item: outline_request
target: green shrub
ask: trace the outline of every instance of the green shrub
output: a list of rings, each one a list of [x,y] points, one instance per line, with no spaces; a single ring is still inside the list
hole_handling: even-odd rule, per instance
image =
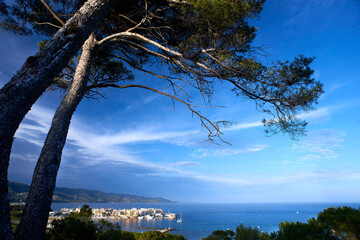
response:
[[[139,235],[134,235],[136,236],[136,240],[187,240],[181,235],[176,235],[164,233],[157,231],[147,231]]]
[[[239,225],[236,229],[235,233],[235,239],[238,240],[266,240],[270,239],[269,235],[266,233],[260,232],[258,229],[249,227],[244,227],[243,225]]]
[[[47,239],[52,240],[96,240],[96,225],[91,221],[83,221],[73,215],[70,215],[60,220],[54,220],[52,223],[53,227],[47,234]]]
[[[215,230],[217,231],[213,231],[212,234],[205,238],[205,240],[229,240],[233,239],[233,238],[235,234],[233,231],[229,230],[223,231],[225,230]]]
[[[332,234],[340,239],[349,240],[360,240],[360,209],[356,209],[344,206],[346,207],[329,208],[318,214],[317,221],[331,232]]]

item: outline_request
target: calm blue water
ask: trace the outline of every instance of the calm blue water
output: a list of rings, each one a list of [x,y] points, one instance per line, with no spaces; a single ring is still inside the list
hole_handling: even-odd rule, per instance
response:
[[[166,212],[176,213],[179,215],[182,211],[183,222],[178,224],[176,220],[159,219],[149,220],[116,220],[120,223],[122,230],[136,232],[144,231],[135,227],[147,227],[166,228],[171,227],[177,229],[171,233],[181,235],[190,240],[198,240],[209,235],[215,230],[224,230],[228,229],[235,230],[236,226],[242,224],[246,226],[258,227],[262,231],[269,233],[278,229],[278,224],[282,221],[295,221],[306,222],[309,218],[314,217],[325,208],[341,206],[349,206],[355,208],[360,208],[360,203],[265,203],[221,204],[205,204],[183,203],[159,204],[144,204],[108,203],[87,203],[93,208],[110,208],[114,209],[143,208],[158,208],[162,209]],[[64,207],[69,208],[81,207],[84,204],[76,203],[52,203],[52,210],[59,210]]]

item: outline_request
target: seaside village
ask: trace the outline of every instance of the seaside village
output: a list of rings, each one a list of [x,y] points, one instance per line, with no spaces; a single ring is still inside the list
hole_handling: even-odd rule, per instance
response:
[[[137,208],[117,210],[109,208],[102,208],[98,209],[92,209],[92,218],[95,219],[140,219],[138,220],[145,219],[152,219],[159,218],[168,219],[172,220],[177,218],[177,215],[173,213],[166,213],[161,209],[147,208],[143,208],[137,209]],[[49,212],[49,219],[61,218],[63,216],[70,214],[71,212],[78,213],[80,212],[80,208],[64,208],[59,212]]]

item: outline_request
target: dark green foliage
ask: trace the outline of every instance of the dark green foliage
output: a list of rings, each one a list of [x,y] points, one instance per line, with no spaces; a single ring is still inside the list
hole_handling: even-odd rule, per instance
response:
[[[118,230],[110,229],[102,232],[98,232],[97,235],[97,239],[100,240],[122,240],[124,239],[122,236],[122,232]],[[129,238],[125,238],[126,239],[128,239]]]
[[[173,9],[171,14],[168,13],[169,19],[166,21],[182,23],[173,27],[175,33],[181,42],[177,42],[177,46],[181,51],[189,56],[195,54],[203,49],[212,48],[215,41],[217,47],[222,50],[242,50],[238,53],[249,51],[250,44],[255,36],[256,28],[248,25],[248,19],[258,16],[261,11],[264,0],[246,1],[229,1],[191,0],[189,4],[179,4]]]
[[[0,27],[4,30],[13,32],[20,35],[30,35],[35,33],[38,34],[49,36],[53,35],[57,30],[56,26],[62,25],[50,15],[51,14],[41,2],[42,1],[30,0],[26,1],[22,0],[14,0],[10,6],[3,6],[6,11],[1,22],[0,23]],[[56,11],[60,14],[61,13],[66,15],[69,14],[73,14],[76,9],[70,10],[72,4],[69,4],[74,1],[59,1],[57,0],[50,3],[51,7],[57,7]],[[46,24],[42,24],[45,22],[52,24],[53,26]],[[63,11],[67,8],[67,12]]]
[[[271,234],[272,239],[279,240],[286,240],[290,239],[297,240],[307,239],[312,240],[320,240],[324,239],[329,240],[360,240],[360,210],[347,207],[339,207],[337,208],[329,208],[319,213],[316,219],[313,218],[309,219],[307,223],[289,222],[280,223],[278,231]]]
[[[4,1],[5,0],[0,0],[0,14],[3,15],[7,15],[8,13],[7,9],[8,7]]]
[[[136,240],[185,240],[185,238],[183,236],[179,235],[174,235],[170,234],[162,233],[158,231],[148,231],[141,234],[142,235],[137,235]]]
[[[101,232],[109,230],[114,230],[121,231],[121,225],[120,227],[119,223],[112,223],[107,221],[103,219],[101,219],[101,221],[100,219],[98,223],[97,221],[97,227],[98,231],[102,231]]]
[[[265,240],[270,239],[268,235],[268,234],[260,232],[258,229],[249,227],[244,227],[243,225],[239,225],[236,229],[235,234],[235,240]]]
[[[20,35],[30,35],[35,34],[47,36],[51,36],[63,25],[58,21],[53,16],[41,1],[31,0],[14,0],[11,5],[4,5],[2,8],[2,18],[0,23],[0,27],[5,31],[10,31]],[[47,3],[62,21],[65,22],[81,7],[84,1],[70,0],[54,0],[50,1],[46,1]]]
[[[279,226],[279,231],[278,231],[273,235],[276,240],[285,240],[289,239],[298,240],[306,239],[311,240],[333,239],[337,239],[338,238],[333,238],[329,233],[326,228],[322,227],[318,222],[313,219],[312,219],[307,222],[308,223],[292,222],[281,222]]]
[[[96,240],[96,225],[91,221],[83,221],[78,217],[74,214],[72,214],[61,220],[55,220],[52,222],[53,228],[49,231],[47,235],[47,239],[52,240]]]
[[[354,239],[360,240],[360,209],[356,209],[344,206],[346,207],[329,208],[318,214],[317,219],[318,222],[325,227],[330,230],[333,234],[341,239],[349,240]]]
[[[11,220],[20,220],[21,214],[22,216],[22,211],[18,211],[10,210],[10,214]]]
[[[12,229],[15,231],[17,227],[22,214],[22,212],[25,206],[24,204],[10,204],[10,216]]]
[[[136,239],[134,233],[130,232],[124,232],[123,230],[122,235],[122,240],[134,240]]]
[[[92,216],[92,210],[89,205],[86,204],[82,206],[78,215],[81,220],[84,221],[90,221],[90,220]]]
[[[54,220],[52,223],[52,228],[46,234],[46,239],[51,240],[78,240],[84,239],[111,240],[122,239],[121,228],[117,222],[116,224],[108,222],[102,219],[98,223],[91,221],[92,209],[86,204],[81,208],[79,213],[70,213],[70,215],[60,220]]]
[[[218,230],[211,232],[213,233],[204,239],[206,240],[229,240],[233,239],[233,238],[235,234],[234,232],[228,229],[229,230],[223,231],[225,230]]]
[[[102,219],[96,224],[97,226],[97,239],[100,240],[111,240],[124,239],[122,235],[124,233],[122,233],[120,225],[117,223],[111,223],[103,219]],[[125,234],[124,237],[127,237]],[[129,238],[124,238],[127,239]],[[131,239],[130,237],[129,240]]]
[[[266,67],[257,62],[253,59],[243,59],[237,68],[245,75],[243,80],[240,78],[234,82],[236,87],[232,90],[239,96],[245,96],[255,101],[258,107],[268,114],[272,116],[272,119],[262,121],[267,128],[266,132],[271,135],[280,132],[289,133],[292,138],[296,137],[303,134],[305,130],[306,122],[298,119],[296,116],[299,112],[304,111],[311,110],[313,105],[323,92],[322,88],[322,84],[312,78],[313,70],[309,67],[314,58],[308,58],[301,55],[290,61],[285,62],[277,61]],[[275,111],[271,108],[275,107]]]
[[[159,240],[164,239],[166,238],[166,234],[156,231],[148,231],[143,233],[142,233],[138,239],[136,240]]]

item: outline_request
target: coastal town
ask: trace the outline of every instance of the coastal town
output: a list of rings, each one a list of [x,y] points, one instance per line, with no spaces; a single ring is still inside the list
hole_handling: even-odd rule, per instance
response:
[[[119,210],[108,208],[101,208],[99,209],[92,209],[92,218],[95,219],[136,219],[140,220],[145,219],[149,220],[154,219],[168,219],[173,220],[177,218],[177,215],[173,213],[165,213],[162,209],[148,208],[141,208],[123,209]],[[60,218],[67,215],[71,213],[79,213],[81,208],[63,208],[58,212],[53,211],[49,213],[49,219],[53,219]]]

